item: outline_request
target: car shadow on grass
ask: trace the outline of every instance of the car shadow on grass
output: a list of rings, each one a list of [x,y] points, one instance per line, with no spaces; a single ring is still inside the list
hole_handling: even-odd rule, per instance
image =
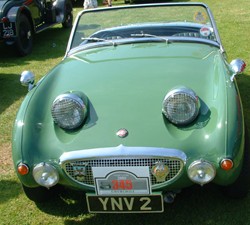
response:
[[[0,73],[0,82],[1,98],[0,111],[0,115],[6,109],[13,103],[19,99],[27,93],[27,88],[21,88],[20,81],[20,74],[8,74]]]
[[[20,195],[22,192],[22,190],[19,183],[15,181],[2,179],[1,181],[0,179],[0,204],[3,204],[11,199],[13,199]]]
[[[226,196],[219,190],[217,186],[211,185],[207,185],[203,187],[195,186],[184,190],[179,194],[177,196],[174,203],[170,204],[165,204],[165,213],[147,214],[125,214],[120,213],[118,214],[88,214],[84,193],[74,192],[69,191],[61,195],[61,197],[54,200],[50,203],[37,204],[37,207],[43,212],[65,218],[64,223],[66,225],[77,225],[81,224],[86,225],[135,225],[176,224],[180,225],[205,224],[245,224],[244,221],[248,221],[248,216],[250,212],[248,205],[249,197],[244,199],[231,199]],[[246,212],[239,211],[238,208],[246,208]]]
[[[237,81],[240,93],[241,93],[241,98],[243,106],[245,119],[247,121],[248,129],[250,129],[250,99],[248,94],[250,89],[250,74],[242,74],[237,76],[236,77]]]
[[[88,213],[87,209],[87,205],[85,199],[85,193],[73,190],[67,189],[63,187],[58,187],[57,189],[57,193],[58,195],[53,198],[41,203],[37,202],[36,205],[40,210],[48,214],[64,217],[76,217],[82,214],[86,214]]]

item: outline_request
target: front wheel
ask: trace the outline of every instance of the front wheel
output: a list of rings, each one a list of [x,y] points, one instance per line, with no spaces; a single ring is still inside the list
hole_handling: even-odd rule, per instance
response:
[[[32,50],[33,44],[33,33],[31,24],[27,17],[23,14],[21,14],[18,20],[17,25],[17,37],[16,44],[19,55],[24,56],[30,54]]]

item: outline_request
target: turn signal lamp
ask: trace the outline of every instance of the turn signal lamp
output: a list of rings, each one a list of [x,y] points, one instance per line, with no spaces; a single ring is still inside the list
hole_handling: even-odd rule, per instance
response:
[[[220,164],[220,165],[222,169],[227,171],[232,169],[233,167],[233,161],[230,159],[223,159]]]
[[[21,175],[25,175],[29,173],[29,169],[27,165],[22,163],[20,163],[17,168],[18,173]]]

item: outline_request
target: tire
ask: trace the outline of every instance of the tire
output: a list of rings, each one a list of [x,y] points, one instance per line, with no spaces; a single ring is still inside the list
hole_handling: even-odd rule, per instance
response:
[[[52,199],[57,196],[56,189],[56,187],[54,187],[50,189],[48,189],[44,187],[39,187],[33,188],[27,187],[23,185],[22,184],[23,190],[24,192],[29,199],[37,203],[47,202],[48,201]]]
[[[243,198],[247,196],[250,186],[250,162],[249,143],[249,139],[247,128],[245,128],[245,142],[244,157],[243,161],[242,170],[239,176],[236,181],[232,184],[228,186],[223,188],[224,193],[229,197],[234,198]]]
[[[19,55],[24,56],[25,56],[31,53],[32,52],[33,44],[33,32],[31,24],[27,17],[23,14],[22,13],[18,19],[17,26],[17,36],[16,45]]]
[[[67,5],[66,8],[65,19],[63,23],[62,24],[63,28],[71,28],[73,23],[73,19],[72,8],[70,5]]]

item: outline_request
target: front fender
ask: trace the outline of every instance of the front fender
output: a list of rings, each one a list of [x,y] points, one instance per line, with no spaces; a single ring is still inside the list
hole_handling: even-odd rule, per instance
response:
[[[32,25],[32,26],[34,30],[34,21],[32,19],[31,13],[28,7],[24,6],[20,7],[21,6],[15,6],[17,7],[13,7],[8,11],[7,16],[8,17],[10,22],[15,24],[15,35],[13,36],[14,40],[17,36],[18,28],[18,19],[21,13],[25,14],[29,20]]]
[[[12,156],[14,167],[15,170],[18,177],[23,184],[29,187],[36,186],[37,186],[36,182],[34,180],[31,172],[32,168],[29,167],[30,172],[26,175],[22,176],[17,171],[17,167],[21,162],[30,166],[29,162],[27,161],[30,160],[26,157],[24,157],[23,140],[23,136],[24,128],[27,122],[28,121],[24,119],[27,117],[26,113],[31,99],[33,95],[36,90],[36,86],[27,94],[22,103],[17,113],[14,123],[12,131]]]

